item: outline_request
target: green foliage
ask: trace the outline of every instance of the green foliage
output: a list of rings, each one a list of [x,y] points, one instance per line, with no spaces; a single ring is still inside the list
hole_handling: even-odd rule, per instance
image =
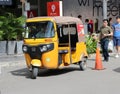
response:
[[[19,36],[23,34],[22,33],[24,30],[23,26],[22,28],[23,24],[25,24],[25,20],[26,18],[22,16],[17,18],[16,16],[11,13],[7,13],[3,16],[0,16],[0,28],[1,34],[0,35],[0,39],[9,40],[14,40],[18,39]]]
[[[90,54],[97,52],[96,51],[97,45],[97,41],[91,36],[86,36],[86,41],[87,53]]]
[[[4,24],[5,20],[5,17],[4,16],[0,16],[0,40],[1,40],[5,39],[2,37],[6,34],[5,33],[3,29]],[[5,28],[5,27],[4,26],[4,28]]]
[[[3,38],[4,32],[2,31],[0,31],[0,41],[4,39]]]

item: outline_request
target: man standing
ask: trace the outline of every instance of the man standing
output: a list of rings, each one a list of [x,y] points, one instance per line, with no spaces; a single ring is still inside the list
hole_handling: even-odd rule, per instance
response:
[[[105,59],[103,60],[108,62],[109,58],[108,47],[110,37],[113,35],[111,27],[108,26],[108,20],[106,19],[103,20],[103,25],[100,29],[100,41],[103,54],[104,58]]]
[[[86,35],[88,35],[89,34],[88,29],[89,19],[85,19],[84,30]]]
[[[118,16],[117,18],[116,16],[116,21],[118,21],[114,24],[112,26],[114,32],[113,33],[113,39],[114,45],[116,48],[117,52],[115,56],[117,59],[119,57],[120,51],[120,16]]]

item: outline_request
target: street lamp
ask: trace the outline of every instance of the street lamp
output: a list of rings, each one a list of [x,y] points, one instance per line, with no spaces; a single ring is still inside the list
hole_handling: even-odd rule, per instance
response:
[[[27,0],[20,0],[21,3],[22,1],[22,15],[27,17],[27,11],[31,10],[30,9],[30,3],[27,2]]]
[[[24,8],[25,0],[20,0],[20,1],[22,4],[22,15],[24,15]]]

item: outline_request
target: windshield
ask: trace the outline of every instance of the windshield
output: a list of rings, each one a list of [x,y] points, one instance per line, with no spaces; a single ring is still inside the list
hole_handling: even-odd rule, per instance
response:
[[[25,38],[49,38],[54,37],[54,26],[52,22],[48,21],[46,22],[30,22],[26,24],[27,26],[26,27],[26,31]]]

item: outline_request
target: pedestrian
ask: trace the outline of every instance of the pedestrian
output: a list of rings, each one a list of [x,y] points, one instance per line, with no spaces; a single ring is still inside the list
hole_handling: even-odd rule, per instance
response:
[[[95,22],[95,28],[94,26],[95,30],[95,33],[98,33],[98,25],[99,21],[96,17]]]
[[[108,26],[110,26],[111,28],[113,21],[112,23],[112,19],[111,16],[108,20],[109,24],[108,22]]]
[[[104,59],[104,61],[107,61],[108,63],[109,59],[109,55],[108,46],[110,37],[113,35],[113,29],[112,31],[111,27],[108,26],[108,20],[106,19],[103,20],[103,25],[100,29],[100,41],[103,55]]]
[[[90,20],[88,26],[88,30],[90,33],[91,36],[93,32],[93,20]]]
[[[116,24],[115,22],[112,26],[113,30],[113,39],[114,45],[117,51],[116,55],[115,56],[117,59],[119,57],[120,51],[120,16],[117,16],[116,19]]]
[[[78,17],[81,21],[82,20],[82,16],[80,15],[78,15]]]
[[[84,29],[85,33],[85,34],[89,34],[88,29],[89,19],[85,19]]]

